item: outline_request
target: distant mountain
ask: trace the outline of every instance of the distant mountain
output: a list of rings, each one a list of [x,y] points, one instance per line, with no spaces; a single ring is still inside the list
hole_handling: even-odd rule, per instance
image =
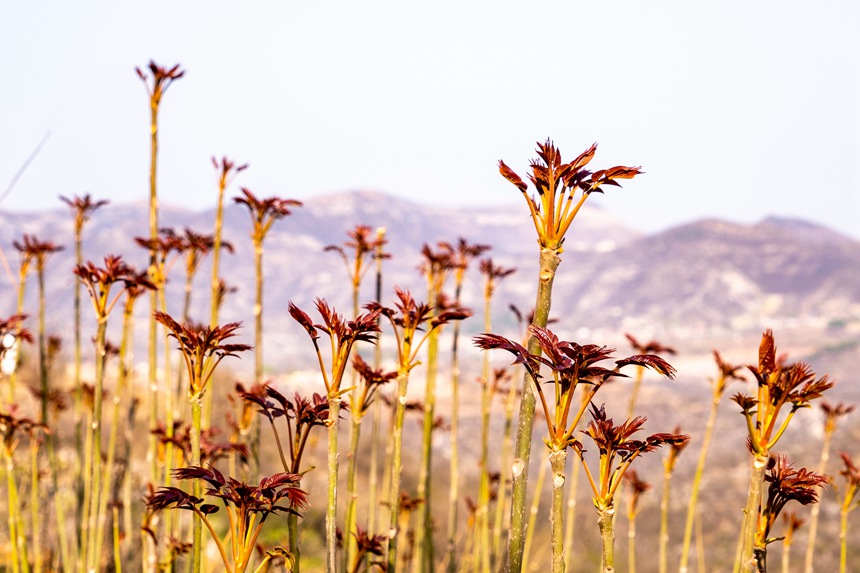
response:
[[[715,220],[699,221],[647,236],[595,206],[585,206],[572,227],[555,284],[552,315],[560,319],[558,328],[598,340],[618,340],[624,331],[710,345],[711,341],[759,333],[764,326],[802,331],[812,337],[824,332],[857,340],[860,323],[860,243],[816,225],[800,220],[770,218],[751,226]],[[471,242],[493,245],[490,254],[498,265],[519,268],[519,272],[502,282],[495,301],[498,329],[512,331],[514,318],[504,309],[511,303],[526,311],[533,303],[537,255],[536,235],[525,205],[451,208],[428,207],[380,193],[358,191],[317,197],[275,224],[265,242],[265,361],[274,367],[307,353],[302,334],[285,313],[288,300],[308,309],[316,296],[324,297],[343,311],[349,310],[350,288],[342,262],[336,254],[323,252],[325,245],[344,242],[347,232],[357,224],[386,227],[392,259],[385,262],[385,302],[390,301],[394,284],[411,289],[420,299],[426,288],[416,269],[422,244],[464,237]],[[0,242],[9,270],[0,274],[0,317],[15,311],[18,256],[10,244],[25,233],[66,245],[66,250],[52,257],[48,271],[49,329],[70,338],[73,251],[71,218],[66,208],[45,212],[0,214]],[[107,253],[121,254],[131,263],[144,267],[148,256],[132,239],[148,234],[147,206],[138,203],[108,206],[96,212],[85,229],[85,258],[98,262]],[[253,273],[249,217],[244,207],[230,203],[225,209],[224,236],[237,251],[222,258],[224,279],[239,291],[228,299],[223,320],[244,320],[246,340],[252,339]],[[161,206],[161,225],[210,233],[215,210],[198,212]],[[192,316],[208,317],[210,268],[204,263],[195,282]],[[168,301],[173,313],[180,313],[184,266],[179,260],[172,270]],[[470,272],[464,303],[480,310],[482,288],[476,267]],[[35,313],[35,278],[28,279],[27,312]],[[365,279],[363,297],[371,297],[373,277]],[[138,304],[140,322],[145,319],[147,303]],[[478,331],[481,320],[473,320],[469,330]]]

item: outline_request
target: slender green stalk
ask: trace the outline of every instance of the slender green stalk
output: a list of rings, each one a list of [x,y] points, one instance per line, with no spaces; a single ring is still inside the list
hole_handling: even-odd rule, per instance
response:
[[[740,570],[744,573],[758,571],[759,563],[759,556],[756,552],[757,547],[755,541],[761,504],[764,477],[768,462],[769,456],[765,455],[755,455],[752,461],[752,469],[750,477],[748,500],[745,509],[745,516],[743,532],[744,537],[740,563]]]
[[[116,573],[122,573],[122,554],[120,545],[121,535],[120,537],[119,516],[118,508],[115,504],[112,508],[113,522],[113,536],[114,558],[114,569]]]
[[[847,406],[843,404],[832,405],[825,401],[820,406],[825,415],[823,442],[817,472],[825,475],[830,452],[832,437],[835,431],[838,418],[848,414],[854,410],[854,406]],[[804,565],[804,573],[812,573],[818,522],[820,504],[814,504],[811,510],[808,539]]]
[[[530,563],[531,549],[533,543],[536,521],[539,510],[542,497],[542,490],[546,479],[547,469],[550,464],[540,464],[536,485],[534,489],[532,501],[529,512],[523,549],[523,563]]]
[[[118,360],[119,364],[119,374],[112,402],[112,408],[111,425],[109,433],[107,455],[105,467],[105,481],[99,500],[98,514],[100,523],[105,519],[109,500],[113,491],[112,484],[116,471],[115,464],[119,432],[122,397],[127,393],[129,369],[127,361],[132,330],[133,312],[133,305],[137,295],[129,290],[124,309]],[[96,533],[95,554],[99,557],[102,553],[104,528],[100,525]],[[114,506],[114,528],[118,527],[116,516],[118,509]],[[120,550],[115,546],[115,553]]]
[[[399,508],[402,468],[402,436],[409,376],[408,370],[403,370],[398,374],[394,422],[392,433],[392,440],[393,448],[391,462],[391,475],[389,488],[390,520],[388,551],[388,573],[395,573],[397,569],[397,554],[399,531]]]
[[[658,569],[659,573],[667,573],[668,569],[669,522],[668,518],[669,514],[672,471],[666,467],[664,473],[663,488],[660,505],[661,513],[659,541],[659,558]]]
[[[719,406],[727,385],[733,380],[742,380],[742,377],[738,374],[739,368],[724,361],[718,352],[714,351],[714,356],[719,372],[718,376],[711,381],[712,391],[712,400],[710,413],[706,424],[704,437],[692,485],[686,521],[679,569],[680,573],[687,573],[689,554],[693,533],[694,521],[697,515],[698,498],[705,465],[718,413]]]
[[[432,437],[435,419],[436,391],[436,381],[438,366],[439,334],[438,329],[434,329],[428,338],[427,351],[427,367],[425,383],[425,389],[423,425],[423,435],[417,492],[417,497],[424,500],[419,512],[415,534],[416,540],[413,573],[429,573],[434,560],[433,534],[431,505],[432,489],[431,485],[432,469]]]
[[[526,521],[525,517],[528,469],[534,420],[535,400],[531,378],[524,372],[516,442],[513,464],[511,518],[507,570],[513,573],[521,572],[523,563],[523,547]],[[546,327],[551,303],[552,286],[556,271],[561,260],[556,250],[543,248],[540,254],[538,285],[533,324],[542,327]],[[532,354],[540,354],[541,350],[536,338],[531,336],[527,350]]]
[[[578,487],[581,470],[581,465],[578,461],[574,459],[571,471],[569,492],[567,503],[567,513],[565,519],[565,535],[564,546],[566,569],[568,572],[573,571],[574,562],[573,559],[573,547],[576,519],[577,499]],[[582,398],[582,406],[584,408],[591,395],[588,393],[583,393]]]
[[[460,333],[460,326],[457,322],[453,328],[453,336],[451,360],[451,394],[450,453],[449,495],[448,504],[448,521],[446,534],[447,546],[447,573],[454,573],[457,569],[456,546],[459,506],[459,404],[460,400],[459,393],[460,371],[458,345]],[[461,289],[459,283],[455,291],[455,301],[459,303]]]
[[[344,542],[347,549],[342,563],[344,567],[349,563],[354,562],[358,549],[355,537],[352,533],[356,530],[357,520],[357,458],[361,426],[361,417],[352,412],[350,428],[347,480],[347,501],[346,524],[345,530],[347,534]],[[352,405],[357,404],[354,399]]]
[[[222,281],[220,275],[220,264],[222,247],[224,243],[222,236],[224,203],[225,191],[236,175],[247,168],[249,164],[237,165],[226,157],[221,158],[220,162],[213,157],[212,162],[218,174],[218,193],[216,205],[216,215],[214,225],[212,272],[210,286],[211,291],[210,298],[210,326],[214,327],[219,321],[219,312],[222,301]],[[209,392],[205,397],[203,427],[207,429],[210,425],[213,393]]]
[[[848,514],[850,509],[843,506],[840,510],[840,528],[839,532],[840,550],[840,564],[839,573],[846,573],[847,569],[847,551],[848,547],[847,542],[848,520]]]
[[[200,394],[195,394],[190,400],[192,419],[192,430],[190,435],[191,447],[191,465],[200,467],[201,457],[200,437],[202,424],[202,403]],[[192,552],[191,561],[193,573],[200,573],[202,566],[202,521],[199,515],[195,514],[192,524]],[[193,491],[193,496],[200,497],[201,491],[199,480],[194,480]]]
[[[30,485],[31,537],[33,552],[33,569],[34,573],[41,573],[43,565],[42,544],[42,537],[40,513],[41,509],[40,497],[39,458],[38,454],[39,450],[39,440],[34,438],[31,441],[30,459],[31,457]]]
[[[615,510],[613,506],[598,508],[598,524],[601,536],[602,558],[602,573],[615,573],[614,552],[614,516]]]
[[[340,398],[329,398],[328,452],[328,489],[326,519],[326,572],[331,573],[337,572],[337,545],[336,541],[337,515],[337,503],[338,459],[338,422],[340,407]]]
[[[552,573],[564,573],[565,569],[564,544],[564,496],[565,470],[567,455],[567,450],[559,450],[550,452],[549,459],[552,471],[552,478],[553,490],[552,495],[551,518]],[[634,573],[632,568],[630,573]]]
[[[158,214],[157,175],[159,142],[158,137],[158,117],[161,99],[171,83],[184,75],[178,64],[170,68],[161,67],[150,61],[147,67],[151,75],[152,85],[148,84],[150,79],[140,68],[136,68],[136,73],[144,84],[149,99],[150,111],[150,160],[149,183],[149,229],[150,249],[149,274],[151,279],[156,282],[158,272],[156,246],[158,239]],[[149,350],[148,359],[149,364],[150,412],[149,421],[152,428],[157,427],[158,417],[158,399],[157,348],[158,339],[156,322],[153,316],[158,309],[157,293],[154,289],[150,294]],[[158,464],[157,455],[158,441],[156,435],[151,435],[147,455],[149,466],[149,476],[151,483],[158,483]]]
[[[679,571],[683,573],[687,573],[689,555],[691,544],[695,517],[697,513],[698,498],[709,448],[715,424],[722,395],[715,394],[712,401],[711,409],[705,429],[702,445],[693,480],[686,519]]]
[[[378,508],[378,499],[379,447],[382,419],[382,401],[378,400],[372,405],[373,411],[372,415],[371,438],[368,505],[369,509],[367,532],[374,536],[376,529],[376,520]],[[376,247],[374,251],[374,258],[376,265],[375,295],[374,302],[381,305],[383,283],[382,278],[382,261],[388,256],[383,250],[386,243],[385,235],[386,230],[383,226],[376,229]],[[380,368],[382,360],[382,346],[380,337],[377,342],[374,351],[374,368]]]
[[[99,317],[96,335],[96,366],[95,389],[93,403],[93,417],[91,426],[92,440],[92,461],[90,465],[92,469],[90,504],[87,539],[88,543],[86,564],[89,570],[97,570],[99,565],[99,557],[96,553],[99,523],[99,509],[98,504],[102,489],[102,479],[103,469],[101,463],[102,408],[104,392],[105,370],[107,354],[106,345],[107,316]]]
[[[15,467],[11,452],[4,448],[5,466],[5,471],[7,479],[7,521],[9,529],[10,549],[10,556],[13,573],[20,573],[21,569],[21,565],[19,551],[19,547],[25,542],[23,532],[18,529],[19,520],[18,515],[20,508],[14,474]]]
[[[502,436],[500,460],[501,473],[498,499],[493,530],[493,543],[491,567],[494,571],[498,569],[498,560],[503,559],[502,550],[503,537],[502,533],[506,528],[506,516],[510,516],[508,504],[511,497],[509,493],[511,482],[510,473],[506,470],[510,465],[511,454],[513,447],[513,418],[517,393],[516,384],[511,383],[508,395],[505,402],[505,415]]]

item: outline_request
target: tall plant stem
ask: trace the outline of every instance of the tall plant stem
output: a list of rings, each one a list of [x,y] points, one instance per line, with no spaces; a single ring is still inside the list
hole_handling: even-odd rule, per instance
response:
[[[809,523],[808,538],[804,564],[804,573],[812,573],[813,569],[815,546],[820,505],[818,502],[812,505]],[[829,460],[829,455],[832,438],[835,428],[835,424],[825,424],[825,432],[818,467],[818,473],[824,474]]]
[[[567,455],[566,450],[552,451],[549,456],[552,473],[552,481],[553,487],[551,513],[552,573],[564,573],[565,569],[564,546],[564,496],[565,470]]]
[[[19,523],[18,514],[20,507],[14,473],[15,468],[12,454],[8,449],[4,448],[5,470],[7,481],[7,520],[9,529],[10,547],[10,557],[13,573],[20,573],[21,567],[19,548],[25,542],[23,534],[18,527]]]
[[[757,549],[755,541],[760,509],[765,471],[768,463],[768,455],[764,453],[755,455],[752,461],[748,501],[746,506],[743,533],[743,546],[740,563],[740,572],[745,573],[758,571],[758,563],[760,558],[756,550]]]
[[[598,509],[598,524],[601,536],[602,552],[602,573],[615,573],[614,560],[614,517],[615,511],[613,506]]]
[[[172,385],[171,361],[170,357],[171,347],[169,341],[170,330],[165,326],[163,333],[164,361],[163,376],[165,382],[164,395],[165,421],[165,432],[168,440],[165,446],[165,463],[163,481],[163,486],[170,487],[172,480],[171,472],[174,456],[173,438],[174,434],[174,423],[176,415],[175,394]],[[160,305],[160,311],[167,313],[166,293],[163,282],[157,291]],[[165,542],[173,533],[172,529],[174,524],[171,512],[165,516]]]
[[[491,565],[494,572],[499,569],[497,565],[499,559],[503,559],[502,552],[502,532],[505,527],[505,516],[509,516],[508,502],[510,498],[509,491],[511,483],[510,474],[505,470],[510,466],[513,432],[513,417],[517,393],[517,385],[512,383],[505,404],[505,416],[503,429],[500,460],[501,476],[493,530],[493,544]]]
[[[572,466],[572,471],[570,479],[570,484],[567,502],[567,512],[565,520],[565,533],[564,546],[566,569],[568,571],[573,571],[573,562],[572,558],[576,516],[578,486],[581,469],[581,464],[574,458]],[[589,393],[583,393],[582,398],[582,402],[587,403],[593,395]]]
[[[414,566],[413,571],[417,573],[431,573],[434,560],[433,533],[433,527],[431,505],[432,450],[432,439],[435,417],[436,394],[435,390],[438,364],[439,329],[434,329],[429,335],[427,345],[427,368],[424,407],[422,453],[417,491],[418,498],[424,500],[420,508],[417,522]],[[436,300],[436,294],[432,293],[428,300]]]
[[[688,561],[699,494],[709,447],[716,421],[721,394],[713,396],[710,414],[706,424],[705,433],[692,485],[686,521],[679,569],[680,573],[688,573]]]
[[[476,517],[476,527],[477,531],[475,547],[475,569],[478,570],[480,563],[480,570],[486,573],[490,572],[489,502],[490,497],[489,468],[489,435],[490,415],[492,404],[489,353],[484,352],[482,358],[481,426],[480,475],[478,502]],[[488,295],[485,299],[484,312],[484,332],[492,332],[491,307],[491,299]]]
[[[202,422],[202,403],[200,394],[196,394],[190,398],[192,419],[192,425],[190,437],[191,445],[191,465],[200,467],[201,457],[200,439]],[[192,546],[191,569],[192,573],[200,573],[202,566],[202,529],[203,523],[195,511],[192,524]],[[198,480],[194,480],[193,485],[193,495],[200,497],[201,493],[201,488]]]
[[[537,480],[537,484],[534,489],[532,503],[530,507],[527,524],[523,555],[523,563],[530,563],[531,550],[534,534],[536,519],[539,511],[543,488],[549,464],[540,464]]]
[[[370,452],[369,495],[368,503],[369,510],[367,530],[371,535],[375,535],[378,504],[377,492],[378,488],[379,454],[379,446],[383,409],[381,400],[376,400],[372,405],[371,448]],[[380,227],[377,231],[378,244],[375,253],[376,268],[375,291],[374,301],[381,305],[382,291],[383,285],[382,280],[384,245],[383,241],[385,229]],[[380,335],[374,349],[374,368],[380,368],[382,360],[382,338]]]
[[[672,474],[671,468],[664,468],[664,475],[663,488],[660,507],[661,511],[661,515],[659,541],[659,558],[658,567],[659,573],[667,573],[668,569],[668,550],[669,538],[668,519],[670,503],[670,489]],[[631,520],[631,527],[633,525]]]
[[[37,265],[37,275],[39,306],[38,331],[40,388],[41,398],[41,423],[48,425],[48,371],[47,340],[45,324],[45,302],[44,263],[40,260]],[[39,495],[38,442],[34,439],[32,452],[31,493],[31,510],[33,518],[31,523],[34,558],[34,571],[38,573],[42,570],[41,532],[39,516]],[[46,438],[49,442],[53,441],[52,434],[47,434]]]
[[[373,536],[376,531],[376,522],[378,510],[379,468],[379,443],[381,439],[381,434],[383,403],[381,400],[375,400],[371,407],[370,465],[368,480],[368,512],[367,531]]]
[[[83,479],[80,479],[85,470],[81,465],[86,458],[84,447],[84,397],[82,379],[82,348],[81,325],[82,320],[81,305],[81,278],[75,275],[74,294],[74,395],[73,409],[74,421],[74,442],[76,455],[74,468],[75,478],[75,511],[82,521],[84,502]],[[74,236],[75,248],[75,266],[83,265],[82,242],[82,227],[76,224]],[[68,568],[71,564],[67,562],[68,555],[64,555],[64,566]],[[62,502],[58,496],[57,501],[58,508]]]
[[[389,488],[390,520],[389,524],[388,563],[387,573],[396,573],[397,565],[397,553],[399,530],[399,520],[400,492],[402,468],[402,437],[407,391],[409,376],[408,371],[401,371],[397,379],[397,393],[395,407],[394,425],[392,431],[392,441],[391,474]]]
[[[258,241],[255,238],[254,243],[255,289],[255,303],[253,309],[255,328],[254,361],[255,361],[254,380],[256,384],[261,384],[263,377],[263,317],[262,313],[263,307],[263,246],[262,239]],[[255,418],[251,423],[250,433],[251,467],[251,476],[260,471],[260,425]]]
[[[152,96],[150,102],[150,126],[151,135],[150,139],[151,155],[149,179],[150,187],[149,216],[149,226],[151,246],[150,252],[149,273],[151,279],[155,279],[157,272],[156,245],[158,237],[158,209],[157,186],[158,144],[158,116],[159,104]],[[149,294],[150,305],[148,351],[149,413],[149,420],[150,428],[156,428],[158,421],[158,387],[157,364],[157,348],[158,342],[157,327],[154,314],[158,307],[158,296],[156,290],[151,290]],[[149,463],[149,479],[152,484],[158,483],[158,439],[156,435],[150,433],[147,455]]]
[[[96,370],[95,389],[93,401],[93,414],[91,427],[92,443],[92,460],[90,464],[92,475],[90,497],[87,539],[86,560],[88,570],[98,570],[99,560],[96,551],[97,528],[99,527],[98,501],[100,497],[102,485],[101,443],[103,391],[107,353],[106,344],[107,316],[98,318],[96,341]]]
[[[32,540],[34,573],[41,573],[43,564],[41,527],[40,512],[39,461],[38,457],[39,447],[39,440],[34,438],[31,441],[31,448],[30,501]]]
[[[220,262],[222,246],[223,213],[224,209],[223,204],[227,181],[225,174],[219,180],[214,233],[214,240],[212,252],[212,266],[210,312],[210,326],[214,327],[219,322],[220,294],[221,285],[220,274]],[[205,418],[203,422],[204,427],[208,428],[211,420],[212,400],[212,391],[205,396]]]
[[[847,569],[847,541],[848,519],[849,508],[842,507],[840,511],[840,528],[839,532],[840,548],[840,566],[839,573],[846,573]]]
[[[132,312],[132,306],[128,305],[124,308],[122,331],[119,353],[119,374],[116,387],[112,401],[112,413],[105,470],[105,480],[99,500],[98,515],[100,524],[96,533],[95,554],[101,557],[104,533],[104,529],[101,523],[106,519],[107,506],[112,490],[112,482],[115,471],[115,461],[120,422],[120,406],[123,396],[126,392],[128,380],[128,373],[127,356],[129,344],[129,337],[131,332]],[[117,510],[113,509],[115,515]]]
[[[526,524],[525,520],[528,469],[532,438],[535,404],[535,397],[531,388],[532,381],[528,373],[524,373],[515,452],[515,458],[513,464],[511,522],[507,563],[505,569],[511,573],[520,573],[523,565],[523,547]],[[533,324],[542,327],[546,327],[551,304],[552,286],[556,271],[561,260],[557,251],[543,247],[540,254],[538,284]],[[538,354],[542,351],[536,339],[531,337],[528,346],[529,353]]]
[[[349,453],[347,477],[347,503],[346,522],[344,543],[347,549],[343,561],[344,566],[354,561],[357,550],[357,544],[352,533],[356,531],[357,519],[357,455],[360,438],[361,418],[359,414],[353,411],[351,416]]]
[[[337,569],[337,543],[336,536],[338,461],[338,422],[340,407],[340,397],[335,397],[329,399],[328,454],[328,491],[326,515],[326,573],[335,573]]]
[[[450,472],[448,521],[446,534],[447,550],[447,573],[457,572],[456,541],[459,501],[459,448],[458,444],[459,424],[459,385],[460,377],[459,354],[459,345],[460,325],[457,321],[453,327],[453,336],[451,362],[451,397],[450,446]],[[455,291],[455,305],[459,307],[462,283],[458,282]]]

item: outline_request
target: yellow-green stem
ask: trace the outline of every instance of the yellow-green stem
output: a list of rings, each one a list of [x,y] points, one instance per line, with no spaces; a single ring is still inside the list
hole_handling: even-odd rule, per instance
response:
[[[4,449],[5,456],[5,468],[7,479],[7,520],[9,529],[10,547],[10,555],[13,573],[20,573],[20,566],[19,545],[23,536],[18,529],[18,524],[17,513],[20,509],[18,500],[17,491],[14,474],[14,464],[11,452]]]
[[[38,456],[39,447],[38,440],[34,437],[31,441],[30,509],[31,513],[31,527],[34,567],[34,573],[42,573],[41,523],[40,516],[40,486]]]
[[[115,573],[122,573],[122,563],[120,543],[119,512],[118,508],[115,504],[112,509],[113,519],[113,535],[114,557],[114,565]]]
[[[490,413],[492,400],[490,373],[489,352],[484,352],[482,356],[481,427],[481,443],[479,467],[480,471],[480,479],[478,501],[476,516],[476,525],[477,531],[475,547],[475,570],[480,569],[484,573],[490,573],[489,501],[490,493],[488,458]],[[485,295],[484,308],[484,332],[492,332],[490,297]],[[484,292],[490,292],[489,286]]]
[[[849,509],[844,507],[840,511],[840,529],[839,533],[840,547],[840,566],[839,573],[846,573],[847,569],[847,541],[848,517]]]
[[[337,503],[338,455],[338,420],[340,408],[340,397],[329,398],[328,453],[328,491],[326,517],[326,573],[335,573],[337,569],[336,517]]]
[[[434,556],[431,502],[432,450],[432,437],[434,428],[436,396],[435,390],[438,361],[439,328],[430,331],[427,344],[427,369],[425,389],[422,450],[417,491],[417,497],[424,500],[420,508],[415,533],[416,540],[413,573],[431,573]],[[435,300],[435,293],[431,291],[429,300]]]
[[[86,559],[87,569],[93,571],[97,570],[99,563],[99,557],[96,553],[96,543],[98,535],[99,519],[98,504],[102,490],[101,439],[103,393],[107,353],[106,346],[106,338],[107,316],[101,316],[98,320],[96,339],[96,373],[95,388],[93,400],[93,414],[91,427],[92,441],[92,459],[90,464],[92,476],[89,505],[88,532],[87,536]]]
[[[513,416],[517,393],[516,384],[512,383],[505,403],[505,416],[503,429],[500,460],[501,478],[493,532],[494,541],[493,545],[491,566],[494,571],[498,570],[498,560],[503,559],[502,550],[502,532],[505,527],[505,515],[509,516],[508,505],[510,498],[509,491],[511,483],[510,474],[504,469],[509,467],[512,447],[513,429]]]
[[[679,571],[681,573],[687,573],[689,555],[699,494],[709,447],[717,417],[721,394],[716,394],[713,398],[710,412],[694,477],[692,485],[685,526]]]
[[[530,507],[524,542],[523,557],[523,564],[530,563],[531,549],[534,535],[536,519],[539,511],[543,487],[549,465],[550,464],[542,463],[539,468],[536,487],[534,489],[532,503]]]
[[[352,422],[350,426],[350,442],[348,458],[347,487],[347,502],[346,523],[344,541],[346,548],[346,553],[343,560],[344,564],[354,562],[358,548],[355,538],[352,534],[356,531],[357,517],[357,471],[358,447],[360,438],[361,420],[361,415],[353,410],[351,418]]]
[[[764,476],[768,461],[768,454],[758,454],[753,459],[750,480],[748,501],[746,506],[743,533],[743,547],[741,555],[741,561],[740,572],[745,573],[758,571],[758,565],[760,557],[756,552],[756,538],[762,495]]]
[[[817,535],[817,529],[820,506],[819,502],[812,505],[809,523],[807,547],[805,556],[804,569],[804,573],[812,573],[814,560],[815,546]],[[830,424],[825,427],[824,437],[817,472],[820,474],[825,474],[827,463],[829,459],[829,453],[835,424]]]
[[[523,565],[523,548],[525,529],[525,521],[528,466],[531,448],[535,403],[535,397],[531,387],[532,381],[528,373],[524,373],[515,454],[513,465],[513,478],[511,520],[508,554],[508,559],[505,569],[511,573],[520,573]],[[557,251],[550,249],[541,249],[537,292],[533,324],[545,328],[549,315],[551,303],[552,286],[556,271],[561,260]],[[530,337],[528,351],[533,354],[540,354],[540,347],[535,337]]]
[[[601,537],[602,553],[602,573],[615,573],[614,560],[614,516],[615,512],[614,508],[611,504],[610,506],[598,508],[598,524]]]
[[[565,468],[567,456],[566,449],[550,452],[549,459],[552,471],[552,480],[553,488],[552,495],[551,518],[552,573],[564,573],[565,569],[564,546],[564,496]]]
[[[672,470],[667,467],[664,471],[664,475],[663,488],[660,507],[661,513],[659,543],[659,558],[658,569],[659,573],[667,573],[668,569],[668,548],[669,536],[668,521],[670,502],[670,489],[672,474]]]
[[[191,452],[191,466],[199,466],[201,461],[200,439],[202,419],[201,418],[202,403],[200,394],[196,394],[190,398],[191,403],[192,423],[190,438],[192,451]],[[193,519],[192,532],[192,555],[191,559],[192,567],[192,573],[200,573],[202,565],[202,521],[199,515],[195,514]],[[201,489],[198,480],[194,480],[192,488],[194,496],[200,497],[201,493]],[[192,388],[194,385],[194,381],[192,381]]]
[[[397,392],[395,408],[394,426],[392,430],[392,441],[391,474],[389,486],[389,496],[390,512],[388,552],[388,566],[387,573],[396,573],[397,565],[397,553],[399,530],[399,517],[400,493],[402,466],[402,435],[406,402],[406,398],[409,376],[408,371],[401,371],[397,379]]]

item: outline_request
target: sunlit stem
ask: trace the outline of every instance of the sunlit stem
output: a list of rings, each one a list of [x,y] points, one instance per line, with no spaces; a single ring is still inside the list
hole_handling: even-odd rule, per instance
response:
[[[761,507],[762,492],[765,473],[769,456],[765,453],[756,455],[752,461],[748,501],[746,506],[743,533],[743,545],[740,563],[740,571],[744,573],[757,571],[757,558],[754,551],[756,544],[756,535]]]
[[[417,491],[418,498],[425,500],[418,511],[419,516],[416,528],[416,543],[413,573],[427,572],[431,571],[434,558],[431,500],[432,489],[431,485],[432,467],[432,440],[435,417],[436,393],[436,385],[440,329],[435,328],[428,332],[427,353],[427,367],[425,385],[424,409],[421,458]],[[438,293],[432,287],[429,293],[428,300],[435,301]]]
[[[367,531],[372,535],[376,533],[376,520],[378,505],[378,497],[379,447],[382,419],[382,400],[376,400],[372,405],[371,447],[370,456],[369,495],[368,502],[369,510]],[[384,229],[380,228],[377,232],[378,242],[377,250],[375,254],[376,266],[375,302],[380,305],[382,294],[382,277],[383,245]],[[374,368],[380,368],[382,356],[382,340],[381,335],[377,340],[374,351]]]
[[[609,505],[598,507],[598,525],[601,537],[602,554],[602,573],[615,573],[614,560],[614,519],[615,509],[610,500]]]
[[[505,527],[505,517],[510,515],[508,504],[510,497],[509,492],[511,481],[511,475],[507,470],[510,465],[511,452],[513,444],[513,418],[518,386],[512,382],[505,403],[505,416],[503,428],[500,462],[500,467],[502,468],[498,499],[493,530],[493,548],[491,565],[494,570],[498,570],[498,560],[503,558],[502,553],[503,536],[502,532]]]
[[[192,426],[190,435],[191,447],[191,466],[200,466],[201,460],[201,449],[200,440],[202,421],[202,396],[197,391],[190,399],[192,418]],[[192,550],[191,565],[192,573],[200,573],[202,565],[202,524],[205,522],[212,532],[213,538],[218,539],[208,522],[201,513],[195,511],[195,517],[192,523]],[[201,497],[201,488],[198,480],[194,480],[192,494],[197,497]],[[200,381],[190,380],[192,388],[198,387],[195,383]],[[222,552],[222,557],[226,557]]]
[[[326,573],[335,573],[337,569],[336,515],[337,505],[338,453],[338,422],[340,407],[340,397],[329,398],[328,427],[328,497],[326,513]]]
[[[531,377],[526,373],[523,380],[515,454],[513,465],[511,518],[507,570],[513,573],[518,573],[522,570],[523,560],[523,547],[526,522],[525,516],[526,508],[527,479],[532,437],[535,399],[532,389]],[[561,260],[557,251],[545,248],[541,250],[537,292],[533,324],[542,327],[546,326],[550,310],[552,286],[556,271]],[[540,354],[540,347],[535,337],[530,337],[528,351],[532,354]]]
[[[812,506],[809,523],[808,536],[808,542],[805,556],[804,573],[813,573],[814,552],[817,533],[817,528],[820,509],[820,504],[817,503]],[[821,452],[817,469],[817,473],[821,474],[825,474],[829,456],[832,437],[836,427],[835,418],[826,420]]]
[[[552,471],[552,480],[553,488],[552,495],[551,518],[552,573],[564,573],[565,569],[564,546],[564,498],[565,468],[567,456],[567,450],[565,449],[550,452],[549,459]]]
[[[400,493],[402,468],[402,435],[406,402],[406,398],[409,376],[408,370],[402,368],[397,379],[397,391],[395,409],[394,425],[392,431],[392,441],[393,447],[391,465],[391,474],[389,488],[390,520],[389,524],[388,561],[388,573],[396,573],[397,565],[397,551],[398,541]]]
[[[459,446],[458,442],[459,428],[459,385],[460,379],[459,350],[460,322],[456,321],[453,327],[453,335],[451,359],[451,397],[450,446],[450,468],[447,535],[447,573],[454,573],[457,569],[456,535],[458,527],[459,491]],[[455,288],[454,303],[456,307],[460,306],[462,286],[462,275],[458,274]]]
[[[543,487],[546,480],[547,469],[550,464],[542,463],[539,467],[538,474],[529,511],[523,550],[523,563],[530,563],[531,557],[531,548],[533,543],[536,520],[539,511]]]
[[[689,555],[692,539],[694,521],[696,514],[699,493],[708,452],[716,421],[722,393],[714,393],[710,412],[695,473],[693,480],[687,514],[679,569],[680,573],[687,573]]]
[[[477,540],[475,544],[475,569],[477,570],[480,562],[480,570],[485,573],[489,573],[490,569],[489,503],[490,493],[488,458],[489,446],[489,430],[492,399],[490,373],[489,352],[484,352],[482,358],[481,424],[480,475],[479,493],[476,517]],[[490,285],[485,290],[484,313],[484,332],[492,332]],[[488,282],[493,280],[489,277]]]
[[[89,506],[88,528],[86,553],[87,557],[86,561],[88,569],[93,570],[97,567],[99,558],[96,554],[99,522],[98,505],[102,488],[101,438],[103,391],[107,353],[106,340],[107,316],[99,316],[98,321],[96,339],[96,372],[95,389],[93,401],[93,414],[91,426],[92,444],[92,459],[90,465],[92,473]]]

